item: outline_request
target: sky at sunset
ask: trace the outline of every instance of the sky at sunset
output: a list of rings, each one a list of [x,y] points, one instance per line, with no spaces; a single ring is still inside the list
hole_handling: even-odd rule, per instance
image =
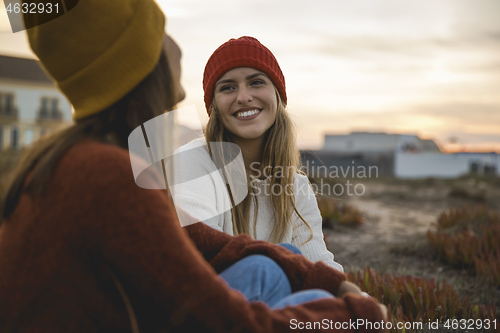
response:
[[[196,105],[202,125],[208,120],[203,104],[202,75],[205,64],[212,52],[221,44],[231,38],[246,35],[256,37],[274,53],[280,64],[286,79],[289,111],[298,128],[298,141],[301,148],[322,149],[325,134],[346,134],[352,131],[368,131],[416,134],[423,138],[432,138],[445,151],[500,151],[500,0],[350,0],[312,0],[308,1],[280,0],[227,1],[223,0],[158,0],[167,17],[166,29],[183,49],[183,84],[188,96],[182,105]],[[35,58],[26,41],[26,32],[12,33],[2,1],[0,7],[0,54]],[[192,119],[179,119],[188,125],[197,123]]]

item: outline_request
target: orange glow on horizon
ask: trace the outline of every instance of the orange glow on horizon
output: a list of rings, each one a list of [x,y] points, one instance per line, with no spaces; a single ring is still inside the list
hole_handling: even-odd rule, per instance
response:
[[[456,145],[458,144],[447,144],[443,145],[439,145],[442,152],[447,154],[467,152],[470,153],[495,153],[500,154],[500,144],[462,144]]]

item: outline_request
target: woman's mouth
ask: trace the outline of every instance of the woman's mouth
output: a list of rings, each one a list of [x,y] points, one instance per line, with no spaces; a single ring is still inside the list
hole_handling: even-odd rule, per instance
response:
[[[257,117],[260,112],[262,112],[262,109],[252,109],[252,110],[236,112],[234,115],[237,118],[241,120],[253,119],[253,118]]]

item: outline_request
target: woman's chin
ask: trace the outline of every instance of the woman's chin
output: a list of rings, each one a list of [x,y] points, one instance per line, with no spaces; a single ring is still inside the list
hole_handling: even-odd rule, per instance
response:
[[[263,138],[265,133],[266,132],[257,131],[259,132],[252,132],[238,133],[235,135],[233,135],[233,137],[235,141],[246,142],[250,142],[258,140]]]

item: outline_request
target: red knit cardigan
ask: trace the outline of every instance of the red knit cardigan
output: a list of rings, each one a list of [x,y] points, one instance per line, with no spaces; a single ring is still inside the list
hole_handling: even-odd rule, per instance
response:
[[[298,323],[316,322],[329,323],[328,331],[337,322],[341,323],[363,319],[379,323],[383,317],[376,303],[370,299],[349,294],[341,298],[320,300],[280,310],[272,310],[262,303],[248,303],[240,293],[229,289],[217,274],[241,258],[253,254],[263,254],[275,260],[285,271],[294,291],[320,287],[335,294],[345,275],[319,262],[313,263],[278,246],[262,241],[254,241],[247,235],[232,237],[197,222],[182,229],[167,191],[142,189],[134,183],[128,151],[116,147],[87,140],[74,146],[62,157],[51,177],[45,192],[38,196],[22,195],[14,213],[0,225],[0,332],[130,332],[130,322],[121,296],[103,265],[113,270],[123,285],[132,303],[142,332],[281,332],[296,331]],[[371,332],[360,326],[359,332]]]

